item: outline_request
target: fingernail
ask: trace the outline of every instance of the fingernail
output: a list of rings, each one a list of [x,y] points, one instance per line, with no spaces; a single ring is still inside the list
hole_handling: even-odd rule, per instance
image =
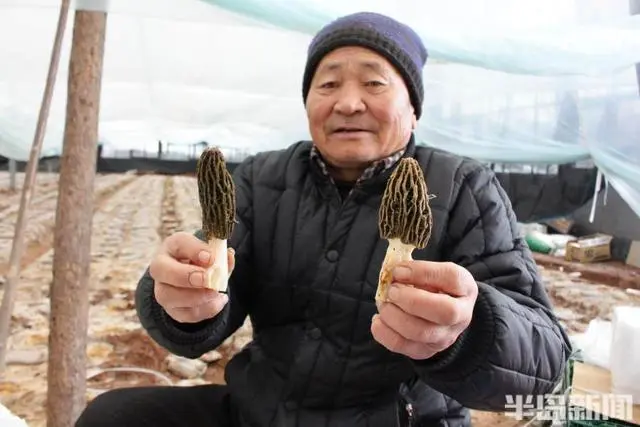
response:
[[[399,296],[399,290],[397,286],[393,285],[391,285],[388,290],[387,293],[387,298],[392,301],[395,301]]]
[[[192,286],[196,287],[200,287],[203,285],[204,281],[204,275],[202,272],[196,271],[192,271],[189,275],[189,282]]]
[[[210,261],[211,257],[210,253],[204,250],[199,252],[198,257],[199,261],[204,263],[208,263]]]
[[[407,267],[403,266],[397,266],[399,267],[395,267],[393,271],[393,275],[394,279],[399,280],[406,280],[410,278],[411,274],[411,269]]]

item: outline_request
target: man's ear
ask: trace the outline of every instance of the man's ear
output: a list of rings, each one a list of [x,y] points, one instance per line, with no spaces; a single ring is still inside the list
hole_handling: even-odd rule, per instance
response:
[[[412,115],[412,130],[414,130],[415,131],[417,127],[417,118],[414,112]]]

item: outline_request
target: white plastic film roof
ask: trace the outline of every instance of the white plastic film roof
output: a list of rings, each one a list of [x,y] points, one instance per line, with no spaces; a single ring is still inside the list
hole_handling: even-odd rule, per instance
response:
[[[489,162],[560,163],[591,158],[640,216],[640,92],[634,64],[640,62],[640,16],[629,16],[629,0],[539,0],[531,3],[508,0],[359,0],[77,0],[75,7],[109,11],[99,133],[107,153],[112,149],[155,149],[158,140],[187,145],[203,140],[231,149],[250,152],[283,147],[308,136],[301,94],[302,71],[309,39],[323,24],[342,14],[364,10],[381,11],[409,23],[421,34],[431,55],[425,71],[425,110],[417,135],[421,142]],[[0,0],[0,155],[21,160],[28,158],[51,52],[59,8],[58,0]],[[43,155],[60,153],[65,110],[67,73],[73,19],[69,20]]]

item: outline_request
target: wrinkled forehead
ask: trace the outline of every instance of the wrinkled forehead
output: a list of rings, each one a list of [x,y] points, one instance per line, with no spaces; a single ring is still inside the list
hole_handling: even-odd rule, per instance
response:
[[[322,58],[317,68],[316,74],[320,74],[330,72],[337,72],[344,71],[348,69],[363,71],[369,71],[384,75],[397,74],[396,70],[388,60],[376,52],[365,47],[353,46],[348,46],[335,49]]]

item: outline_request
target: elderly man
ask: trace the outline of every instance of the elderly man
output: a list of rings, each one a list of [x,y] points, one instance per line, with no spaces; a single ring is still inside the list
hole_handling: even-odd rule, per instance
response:
[[[235,250],[228,261],[234,268],[227,295],[203,288],[203,270],[213,262],[205,244],[191,234],[181,233],[168,237],[137,287],[137,306],[142,324],[156,341],[177,355],[194,358],[217,347],[251,316],[255,339],[226,365],[226,386],[210,385],[184,388],[156,387],[118,390],[104,394],[91,403],[78,422],[78,427],[318,426],[469,426],[468,408],[503,411],[507,395],[539,395],[551,392],[560,378],[571,349],[567,338],[555,319],[532,257],[518,231],[510,204],[494,175],[480,164],[444,152],[415,145],[413,133],[421,113],[423,97],[422,69],[428,55],[419,37],[409,27],[379,14],[359,13],[336,20],[320,31],[310,45],[303,82],[303,95],[313,142],[299,142],[284,150],[261,153],[247,159],[235,172],[238,223],[229,242]],[[386,245],[377,232],[378,211],[385,183],[400,158],[416,158],[423,170],[433,198],[433,229],[430,243],[394,272],[395,285],[389,293],[389,302],[376,306],[374,295]]]

